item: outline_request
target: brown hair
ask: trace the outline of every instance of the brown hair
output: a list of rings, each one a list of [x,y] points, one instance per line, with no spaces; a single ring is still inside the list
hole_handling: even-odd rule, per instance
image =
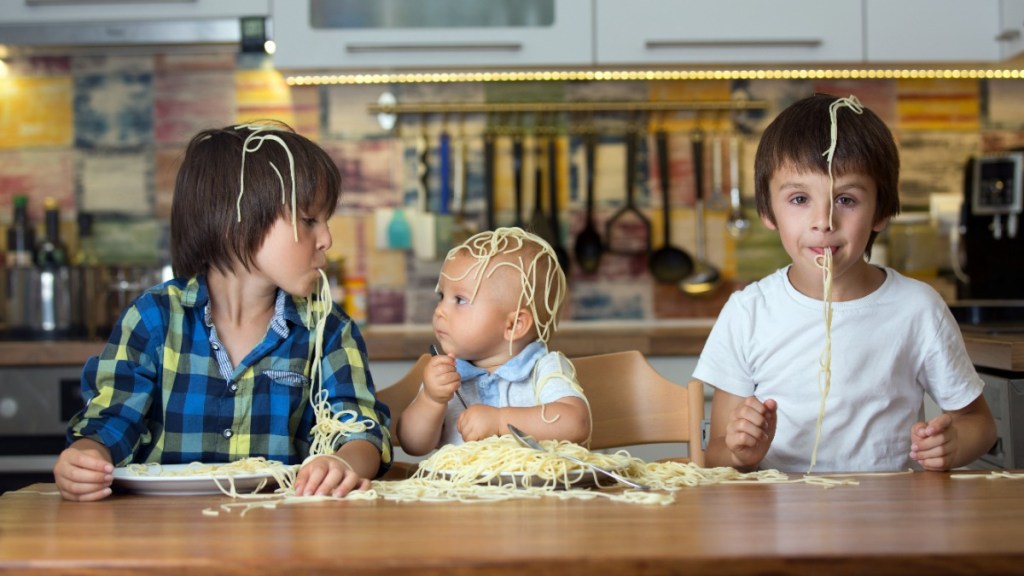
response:
[[[785,165],[813,172],[828,173],[828,162],[823,153],[831,146],[831,123],[829,107],[839,98],[826,94],[816,94],[790,105],[773,120],[763,133],[755,155],[755,193],[758,213],[775,224],[775,217],[771,205],[769,183],[776,170]],[[895,215],[900,211],[898,191],[900,159],[893,135],[883,121],[873,112],[865,107],[859,114],[846,107],[839,107],[836,112],[838,132],[832,167],[834,176],[857,172],[873,178],[877,192],[874,223]],[[877,233],[872,231],[864,253],[869,254]]]
[[[189,277],[206,272],[212,267],[227,273],[237,261],[247,270],[273,224],[282,215],[291,216],[292,165],[294,165],[294,182],[297,210],[308,215],[333,214],[340,192],[341,178],[337,166],[321,147],[279,122],[262,123],[204,130],[195,135],[189,143],[177,175],[171,211],[170,248],[173,269],[176,277]],[[237,204],[242,185],[243,147],[245,156],[244,191],[239,209]],[[245,141],[256,132],[272,139]]]

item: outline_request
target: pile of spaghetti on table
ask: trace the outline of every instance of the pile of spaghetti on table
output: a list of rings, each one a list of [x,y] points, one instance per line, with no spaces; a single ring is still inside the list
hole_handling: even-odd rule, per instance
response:
[[[252,458],[226,465],[200,465],[194,468],[196,474],[211,474],[225,479],[217,484],[225,494],[244,502],[222,504],[203,513],[213,515],[241,506],[247,509],[328,500],[385,500],[401,502],[478,502],[551,497],[566,499],[589,499],[602,498],[634,504],[670,504],[674,499],[673,492],[683,488],[722,483],[810,483],[828,487],[844,484],[855,484],[856,480],[809,476],[792,479],[775,469],[744,473],[728,467],[703,468],[689,462],[669,461],[646,462],[622,450],[609,454],[592,452],[579,445],[567,442],[541,441],[548,453],[521,447],[512,436],[507,435],[459,445],[446,445],[418,464],[418,469],[410,478],[402,480],[374,480],[370,490],[351,492],[343,498],[324,496],[297,496],[292,488],[299,465],[288,466],[275,462]],[[263,472],[273,476],[279,486],[273,493],[238,493],[231,479],[232,474]],[[589,469],[573,463],[558,455],[568,455],[617,472],[621,475],[650,487],[650,491],[630,489]]]

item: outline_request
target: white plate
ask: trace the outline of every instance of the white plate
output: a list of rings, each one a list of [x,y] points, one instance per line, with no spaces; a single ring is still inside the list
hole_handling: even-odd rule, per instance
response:
[[[230,490],[231,482],[226,474],[211,474],[178,476],[150,474],[146,475],[135,474],[124,467],[114,469],[113,478],[114,485],[139,494],[174,496],[222,494],[217,482],[226,490]],[[273,477],[267,471],[232,475],[237,493],[250,493],[257,489],[264,480],[269,488],[277,485]],[[172,473],[188,469],[190,464],[177,464],[175,465],[161,465],[159,469],[166,473]]]

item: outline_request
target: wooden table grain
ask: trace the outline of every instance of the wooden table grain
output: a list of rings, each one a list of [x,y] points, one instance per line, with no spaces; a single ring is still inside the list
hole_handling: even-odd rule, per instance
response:
[[[131,574],[433,574],[548,575],[607,574],[630,575],[685,574],[1003,574],[1024,572],[1024,480],[954,479],[938,472],[859,477],[859,485],[828,489],[806,484],[720,485],[680,490],[669,506],[642,506],[598,500],[521,500],[493,503],[453,504],[366,502],[323,502],[206,516],[201,511],[229,499],[217,496],[162,497],[117,495],[97,503],[70,503],[48,493],[55,487],[43,483],[0,496],[0,571],[18,573]]]

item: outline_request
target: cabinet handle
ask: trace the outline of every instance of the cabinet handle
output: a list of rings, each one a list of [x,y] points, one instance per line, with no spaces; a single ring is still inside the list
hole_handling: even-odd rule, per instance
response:
[[[646,40],[645,45],[648,50],[688,48],[788,48],[792,47],[799,48],[819,48],[824,42],[820,39],[809,38],[807,39],[747,39],[725,40]]]
[[[1011,42],[1020,39],[1021,35],[1021,31],[1017,29],[1008,29],[1003,31],[993,39],[998,42]]]
[[[350,53],[402,52],[429,51],[459,52],[468,51],[495,51],[514,52],[522,50],[522,43],[411,43],[389,44],[363,43],[355,43],[346,45],[346,51]]]

